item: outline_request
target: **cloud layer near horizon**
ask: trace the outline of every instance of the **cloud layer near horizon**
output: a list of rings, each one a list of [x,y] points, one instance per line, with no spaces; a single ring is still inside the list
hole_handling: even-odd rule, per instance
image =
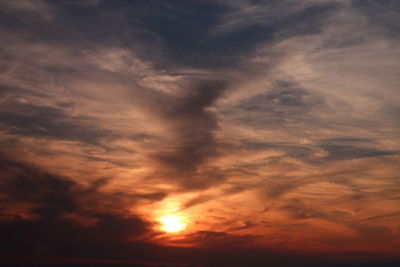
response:
[[[372,252],[382,255],[398,255],[400,248],[400,176],[400,161],[399,24],[400,2],[393,0],[363,0],[210,1],[145,0],[129,1],[0,1],[0,78],[0,137],[2,174],[0,196],[2,200],[0,217],[2,224],[21,229],[50,228],[48,235],[55,235],[60,224],[67,224],[63,236],[91,228],[90,240],[102,240],[121,248],[120,252],[109,257],[125,258],[132,247],[122,249],[127,244],[137,247],[156,244],[207,248],[212,247],[247,248],[329,254],[353,252],[366,257]],[[174,213],[189,221],[188,229],[179,235],[169,236],[157,230],[157,218]],[[108,227],[121,229],[108,238],[100,234]],[[90,255],[96,257],[109,247],[100,247]],[[50,238],[38,243],[57,247]],[[80,253],[65,253],[76,256]]]

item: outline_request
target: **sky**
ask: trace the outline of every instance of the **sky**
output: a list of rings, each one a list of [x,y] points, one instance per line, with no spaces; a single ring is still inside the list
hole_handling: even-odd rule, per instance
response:
[[[0,257],[8,257],[10,262],[44,260],[82,262],[126,263],[215,266],[306,266],[331,263],[346,264],[400,261],[400,1],[393,0],[21,0],[0,0],[0,233],[2,237]]]

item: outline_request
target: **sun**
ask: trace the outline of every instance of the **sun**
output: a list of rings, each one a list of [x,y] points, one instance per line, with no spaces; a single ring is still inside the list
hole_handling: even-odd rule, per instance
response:
[[[181,218],[171,215],[167,216],[165,216],[160,218],[159,221],[161,222],[162,226],[162,230],[169,233],[173,233],[181,231],[185,229],[186,228],[186,224]]]

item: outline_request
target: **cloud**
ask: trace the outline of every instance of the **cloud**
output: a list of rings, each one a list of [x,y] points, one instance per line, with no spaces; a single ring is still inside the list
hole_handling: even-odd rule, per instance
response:
[[[395,213],[384,214],[370,217],[363,219],[363,221],[368,220],[384,219],[385,218],[397,216],[400,216],[400,213],[399,212],[395,212]]]
[[[336,251],[382,251],[398,255],[398,239],[390,237],[397,227],[391,219],[398,214],[399,171],[398,104],[398,5],[396,1],[287,0],[283,1],[245,0],[222,1],[208,0],[100,1],[1,1],[3,15],[0,19],[0,77],[0,141],[3,151],[1,167],[5,174],[1,179],[1,222],[5,229],[21,232],[16,237],[8,236],[11,251],[23,245],[16,239],[27,233],[26,253],[35,254],[124,258],[134,251],[132,257],[140,259],[154,252],[161,259],[167,259],[170,251],[177,259],[185,251],[198,255],[213,255],[202,261],[200,256],[187,256],[207,264],[214,257],[226,265],[248,261],[265,263],[265,253],[277,262],[289,253],[266,252],[265,248],[288,250],[296,249],[305,254],[317,248],[326,254]],[[157,218],[174,212],[192,222],[183,235],[168,236],[152,229]],[[192,248],[169,248],[153,243],[157,241]],[[72,245],[80,242],[84,245],[81,252]]]
[[[322,16],[327,15],[338,7],[337,3],[334,1],[324,3],[320,1],[288,1],[276,1],[268,3],[265,1],[251,2],[253,1],[234,1],[229,4],[231,7],[229,11],[222,18],[222,23],[216,27],[215,32],[220,34],[224,34],[255,25],[260,25],[277,32],[282,31],[286,31],[290,28],[293,29],[293,33],[299,31],[302,27],[304,30],[306,24],[308,29],[315,29],[315,25],[307,25],[315,20],[320,20]]]
[[[6,13],[12,14],[18,17],[27,19],[27,17],[34,18],[39,18],[40,20],[51,21],[54,15],[54,10],[51,5],[50,5],[45,1],[39,0],[27,1],[28,0],[17,1],[19,2],[2,0],[0,1],[0,5]]]
[[[88,144],[101,145],[98,140],[100,138],[115,136],[115,133],[101,129],[96,130],[89,126],[90,122],[90,118],[82,118],[72,117],[62,109],[58,108],[21,103],[8,103],[3,106],[0,112],[0,117],[2,121],[2,128],[5,130],[14,134],[22,135],[46,137],[67,140],[78,140]]]
[[[1,233],[3,237],[2,248],[3,253],[12,253],[16,251],[25,255],[39,256],[80,257],[96,257],[101,258],[118,257],[126,252],[118,251],[127,239],[142,237],[151,231],[151,224],[135,215],[123,214],[121,205],[123,196],[103,194],[98,190],[105,185],[107,181],[96,181],[86,187],[67,178],[45,172],[27,163],[9,160],[3,155],[1,159],[1,170],[3,174],[0,182],[2,203]],[[148,195],[136,195],[130,197],[130,204],[141,198],[157,201],[164,197],[159,193]]]
[[[192,188],[208,186],[212,180],[203,178],[200,169],[201,165],[211,158],[217,156],[217,144],[213,134],[217,129],[217,120],[213,112],[209,109],[223,92],[227,86],[225,81],[213,80],[202,80],[190,82],[188,91],[181,97],[172,101],[163,108],[164,113],[162,116],[168,121],[175,138],[173,145],[169,147],[155,156],[167,169],[171,169],[172,173],[185,187]],[[220,179],[217,173],[213,175],[215,182]],[[196,172],[201,175],[196,177]]]
[[[291,204],[287,204],[280,208],[290,213],[290,215],[297,219],[319,218],[320,218],[324,219],[325,215],[325,214],[318,210],[311,207],[308,207],[302,203],[302,201],[298,199],[291,199],[292,203]]]
[[[300,87],[298,84],[288,81],[278,81],[274,84],[274,88],[265,88],[264,92],[243,100],[235,104],[231,109],[226,111],[227,115],[234,116],[233,119],[243,124],[254,124],[272,127],[283,125],[296,121],[302,121],[309,120],[309,117],[313,115],[313,111],[320,109],[324,104],[324,98],[317,92],[312,92]],[[231,115],[228,113],[234,113]]]
[[[114,203],[120,200],[120,195],[100,192],[108,181],[96,181],[86,187],[65,177],[53,175],[27,163],[9,160],[3,155],[0,166],[2,173],[7,174],[1,178],[1,190],[2,202],[6,208],[2,207],[2,213],[12,206],[22,202],[33,204],[27,207],[34,217],[24,217],[20,213],[1,218],[0,225],[0,231],[3,241],[0,246],[4,254],[12,255],[17,251],[34,262],[38,260],[61,261],[65,260],[79,262],[84,259],[88,262],[100,262],[106,259],[139,261],[144,262],[183,263],[196,263],[213,264],[217,262],[223,266],[230,266],[232,262],[237,262],[241,266],[248,266],[248,259],[256,257],[255,263],[265,264],[265,254],[269,254],[268,261],[274,260],[280,261],[288,254],[284,251],[250,250],[243,251],[242,247],[255,239],[254,235],[234,235],[224,232],[201,231],[187,235],[180,241],[175,241],[175,245],[184,244],[192,244],[196,247],[165,247],[149,242],[155,233],[151,223],[133,214],[124,214],[121,210],[121,203]],[[138,197],[158,201],[162,196],[159,192],[149,195],[135,195],[130,198],[130,206]],[[116,206],[107,207],[108,195]],[[314,257],[301,257],[304,262],[313,261]],[[253,226],[247,222],[243,227],[234,230],[246,229]],[[227,257],[233,250],[237,251],[236,256]],[[291,261],[281,265],[290,267]]]
[[[98,221],[96,225],[91,227],[81,227],[68,221],[43,219],[28,221],[17,219],[9,221],[1,222],[1,230],[3,238],[2,249],[3,253],[12,253],[16,251],[27,256],[47,256],[70,257],[77,257],[114,258],[122,258],[127,256],[123,243],[126,238],[132,236],[142,235],[148,231],[146,223],[136,217],[124,218],[109,214],[98,214],[96,218]],[[134,250],[130,252],[132,258],[136,252]]]
[[[215,198],[215,196],[207,195],[201,195],[199,196],[194,198],[190,200],[184,204],[182,210],[187,209],[192,207],[206,202]]]
[[[213,247],[222,247],[220,246],[230,247],[241,246],[242,244],[246,244],[250,241],[254,239],[254,236],[248,235],[245,236],[231,235],[228,233],[222,232],[200,231],[185,237],[185,243],[189,243],[194,242],[198,246],[203,246],[208,248]]]
[[[394,152],[388,151],[382,151],[373,149],[358,147],[349,146],[331,145],[324,145],[321,147],[329,153],[328,159],[335,160],[352,159],[356,158],[369,157],[373,157],[386,155],[390,155],[394,154]]]
[[[96,220],[98,213],[110,214],[113,216],[122,216],[126,204],[128,201],[130,206],[141,200],[156,201],[160,201],[166,196],[166,192],[141,193],[119,192],[112,192],[104,193],[99,190],[110,182],[104,179],[94,180],[86,186],[68,178],[49,173],[29,163],[12,160],[9,156],[2,155],[0,166],[4,175],[0,181],[2,185],[1,193],[3,201],[3,215],[5,219],[20,218],[23,216],[27,218],[35,218],[50,219],[61,218],[65,216],[72,218],[81,218],[88,221]],[[118,206],[118,211],[113,210]]]
[[[399,21],[397,15],[400,9],[398,2],[391,0],[378,1],[374,0],[373,1],[369,1],[354,0],[352,3],[354,7],[362,12],[369,21],[370,19],[372,23],[379,26],[386,34],[387,32],[387,37],[398,37],[399,31],[398,23]]]

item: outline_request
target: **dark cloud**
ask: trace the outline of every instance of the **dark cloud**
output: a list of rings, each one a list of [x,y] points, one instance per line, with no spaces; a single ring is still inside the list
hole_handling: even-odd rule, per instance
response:
[[[342,139],[331,139],[325,140],[320,144],[301,145],[294,143],[295,144],[263,143],[253,143],[245,142],[241,145],[251,150],[276,150],[284,153],[284,156],[271,158],[271,164],[276,163],[279,159],[283,159],[287,157],[291,157],[305,162],[309,164],[317,165],[323,163],[328,163],[336,161],[343,160],[363,158],[384,156],[397,155],[397,151],[375,149],[370,145],[376,143],[372,140],[366,139],[356,139],[344,138]],[[316,157],[314,152],[318,149],[324,151],[326,155]],[[290,187],[293,185],[288,185],[286,186]],[[280,190],[275,191],[279,192]]]
[[[35,204],[34,213],[42,216],[49,217],[58,216],[60,212],[71,212],[77,210],[77,204],[75,200],[73,188],[78,185],[71,180],[44,172],[33,166],[23,163],[9,160],[2,156],[0,160],[0,165],[3,175],[0,181],[2,185],[1,193],[4,201],[3,208],[5,208],[9,205],[13,205],[19,202],[25,202]]]
[[[238,114],[234,118],[241,123],[249,125],[268,125],[269,127],[284,126],[287,124],[292,123],[306,122],[310,120],[311,112],[322,108],[325,100],[318,93],[307,90],[294,83],[286,81],[279,81],[272,90],[269,90],[265,93],[260,94],[244,100],[233,107],[232,111]],[[227,111],[229,115],[231,111]]]
[[[327,216],[322,212],[318,209],[315,208],[311,206],[306,205],[302,200],[298,199],[292,199],[287,203],[279,208],[287,212],[295,219],[301,219],[318,218],[325,219]]]
[[[400,20],[398,14],[400,11],[400,6],[398,1],[392,0],[353,0],[352,2],[353,6],[363,14],[364,14],[367,19],[372,21],[374,25],[378,25],[379,27],[383,28],[384,32],[390,37],[399,38],[400,36]]]
[[[28,95],[45,98],[49,97],[47,95],[39,92],[35,92],[34,90],[30,90],[22,88],[16,86],[12,86],[5,84],[0,84],[0,97],[4,98],[9,97],[15,100],[16,98]]]
[[[229,231],[239,231],[251,228],[257,226],[257,224],[251,221],[247,221],[242,224],[242,225],[230,228]]]
[[[242,185],[234,185],[225,190],[219,194],[201,194],[189,200],[182,205],[182,210],[188,209],[195,206],[214,200],[243,192],[254,186],[248,184],[244,184]],[[216,181],[217,184],[220,181]]]
[[[224,34],[213,35],[211,31],[222,23],[221,18],[230,11],[230,7],[216,1],[203,1],[193,0],[184,2],[175,0],[159,1],[134,1],[128,2],[121,0],[115,1],[101,1],[96,5],[85,5],[80,1],[49,1],[47,9],[43,9],[41,14],[51,14],[51,22],[37,15],[23,16],[24,20],[17,17],[21,16],[21,10],[9,13],[2,17],[2,22],[15,32],[29,32],[28,38],[34,41],[44,41],[48,43],[74,46],[78,42],[82,48],[91,50],[100,43],[104,46],[125,48],[136,51],[139,57],[150,59],[157,65],[162,66],[173,64],[195,67],[211,68],[231,66],[239,61],[243,55],[251,52],[258,45],[298,35],[313,34],[318,33],[324,24],[323,20],[339,7],[335,4],[329,3],[320,3],[308,7],[289,15],[280,17],[271,23],[257,22]],[[266,5],[272,3],[262,3]]]
[[[336,3],[318,3],[282,18],[276,22],[276,27],[282,32],[278,32],[278,36],[286,38],[299,35],[312,34],[320,33],[320,32],[324,25],[324,20],[337,11],[340,6]]]
[[[333,145],[347,145],[364,144],[368,144],[375,143],[376,141],[372,139],[362,138],[342,137],[340,138],[331,138],[323,140],[322,139],[322,143]]]
[[[199,196],[194,198],[188,201],[183,205],[182,210],[187,209],[192,207],[206,202],[211,200],[215,198],[215,196],[207,195],[201,195]]]
[[[395,213],[390,213],[374,216],[363,219],[363,221],[374,220],[378,219],[382,219],[391,217],[395,217],[400,216],[400,212],[393,212]]]
[[[151,224],[133,215],[124,215],[121,211],[115,211],[106,206],[107,194],[98,192],[98,188],[106,185],[106,181],[96,181],[86,188],[67,178],[47,173],[30,164],[9,160],[2,155],[0,163],[0,168],[3,175],[0,181],[1,185],[2,211],[3,220],[0,225],[2,239],[1,246],[2,253],[20,253],[24,255],[51,256],[94,257],[106,258],[126,254],[120,250],[122,245],[130,238],[142,236],[150,232]],[[19,204],[26,204],[27,212],[34,216],[30,219],[25,219],[18,214],[8,214],[11,208]],[[154,194],[136,196],[136,197],[154,200],[159,200],[164,196],[159,193]],[[94,223],[87,225],[70,218],[82,218],[83,222],[91,219]],[[112,195],[113,201],[121,203],[116,195]],[[131,203],[135,201],[132,197]]]
[[[348,226],[352,228],[352,229],[356,231],[357,235],[354,239],[355,242],[360,242],[380,244],[385,244],[385,243],[390,241],[391,240],[397,240],[398,238],[398,234],[394,233],[390,228],[391,227],[373,225],[365,223],[348,223]]]
[[[371,148],[353,146],[347,145],[349,146],[343,145],[326,145],[320,146],[330,154],[327,157],[328,160],[339,160],[352,159],[370,157],[374,157],[388,155],[392,155],[397,154],[396,152],[388,151],[384,151]]]
[[[277,198],[281,196],[286,193],[290,192],[302,185],[306,184],[306,182],[302,180],[296,179],[284,179],[276,177],[277,182],[269,182],[267,186],[266,187],[266,195],[270,198]]]
[[[186,242],[191,241],[197,245],[207,247],[207,248],[214,247],[219,247],[223,246],[232,248],[233,247],[239,247],[252,241],[256,237],[252,235],[232,235],[228,233],[224,232],[200,231],[186,236]]]
[[[95,226],[87,227],[80,226],[69,221],[59,219],[55,220],[44,218],[29,221],[18,219],[0,222],[1,227],[2,241],[1,248],[3,254],[11,254],[18,253],[27,256],[47,256],[70,257],[91,257],[103,259],[110,258],[134,258],[140,255],[137,250],[133,249],[129,254],[124,245],[127,239],[145,234],[148,230],[148,224],[136,217],[129,217],[125,218],[110,214],[96,214],[97,223]],[[131,248],[138,244],[130,244]]]
[[[17,32],[25,31],[29,32],[33,40],[44,41],[49,43],[73,46],[79,41],[81,48],[88,48],[100,46],[119,47],[137,51],[139,56],[153,59],[156,64],[165,63],[169,60],[193,64],[200,58],[205,58],[206,53],[210,54],[211,45],[207,49],[200,41],[205,38],[209,29],[217,23],[218,16],[222,14],[225,9],[222,5],[206,1],[178,1],[174,0],[160,1],[148,1],[140,0],[127,2],[122,0],[116,1],[101,1],[96,5],[85,5],[80,1],[50,1],[54,15],[51,23],[30,16],[23,20],[19,20],[9,15],[2,20]],[[199,55],[194,55],[192,51],[195,45]],[[160,63],[160,56],[164,57],[164,61]]]
[[[161,152],[156,158],[175,173],[177,179],[186,187],[190,188],[203,187],[221,180],[219,173],[214,171],[213,177],[205,179],[208,175],[204,175],[198,172],[201,165],[212,157],[217,156],[217,144],[214,135],[214,131],[217,130],[217,119],[213,113],[207,109],[212,105],[223,92],[227,86],[225,81],[220,81],[207,80],[203,81],[196,81],[188,88],[188,92],[181,98],[165,107],[165,112],[163,116],[168,120],[173,132],[176,136],[176,142],[165,152]]]
[[[246,21],[246,25],[238,25],[232,28],[227,32],[222,31],[217,34],[209,36],[208,39],[201,40],[201,44],[200,49],[195,50],[199,55],[197,62],[204,63],[204,57],[215,59],[215,54],[219,56],[218,61],[207,62],[208,65],[217,66],[221,65],[225,67],[236,63],[243,55],[250,54],[257,46],[274,43],[283,39],[292,37],[319,33],[324,24],[324,20],[332,14],[339,6],[333,3],[318,3],[296,11],[284,16],[276,16],[272,21],[265,15],[265,20],[261,19],[253,19],[253,11],[260,17],[256,8],[250,12],[245,12],[236,18],[241,20]],[[268,6],[272,8],[282,5],[282,9],[286,8],[286,1],[274,2],[259,2],[259,8],[262,9]],[[241,10],[229,10],[225,15],[229,16],[230,12],[240,14]],[[221,19],[220,24],[224,22]],[[222,26],[217,24],[216,26]]]
[[[100,129],[96,129],[90,126],[90,118],[76,117],[70,116],[67,112],[62,109],[53,107],[30,104],[26,104],[9,102],[4,104],[0,110],[0,118],[1,122],[0,127],[12,133],[27,136],[36,136],[67,140],[77,140],[87,144],[100,145],[99,139],[106,137],[111,138],[111,137],[116,138],[115,134],[108,130]]]
[[[91,182],[85,186],[71,179],[46,172],[31,164],[10,159],[1,154],[0,163],[0,168],[3,174],[0,180],[1,188],[0,192],[2,199],[2,215],[8,218],[19,215],[13,212],[13,208],[21,206],[25,208],[22,212],[29,216],[39,217],[43,219],[54,219],[62,217],[67,214],[76,215],[83,218],[84,221],[98,218],[97,213],[105,212],[105,216],[108,213],[119,215],[122,214],[127,205],[132,206],[138,201],[142,200],[153,201],[159,201],[166,197],[166,192],[157,192],[142,194],[127,192],[118,192],[102,193],[99,190],[110,182],[106,179],[98,179]]]
[[[89,259],[85,262],[101,262],[110,259],[117,260],[128,260],[146,262],[175,262],[203,264],[213,266],[230,266],[234,262],[239,266],[262,266],[267,262],[275,262],[280,266],[290,266],[294,261],[284,261],[288,254],[283,251],[256,250],[252,249],[246,250],[241,249],[256,236],[248,235],[238,236],[223,232],[201,231],[185,236],[185,243],[190,242],[200,247],[187,248],[183,247],[165,247],[148,242],[147,238],[155,234],[150,223],[134,215],[127,215],[117,211],[107,210],[91,210],[93,203],[85,207],[80,198],[94,198],[100,204],[104,204],[105,193],[100,193],[99,189],[106,184],[107,180],[97,180],[88,187],[83,188],[77,183],[67,178],[53,175],[39,169],[29,164],[5,159],[4,154],[0,165],[2,173],[7,175],[1,179],[1,194],[3,203],[10,205],[20,202],[25,202],[34,204],[32,211],[37,217],[30,219],[23,218],[17,215],[12,217],[4,218],[0,221],[0,232],[2,239],[0,246],[2,253],[2,261],[23,262],[25,257],[33,257],[28,261],[33,262],[41,259],[50,261],[74,261],[79,263],[83,259]],[[66,213],[89,217],[95,221],[90,224],[83,224],[62,215]],[[159,193],[151,194],[135,195],[141,198],[158,200],[164,196]],[[290,255],[306,263],[317,259],[313,256]],[[254,226],[249,221],[237,231]],[[16,253],[24,256],[18,260],[11,258]],[[117,194],[110,196],[116,201]]]

